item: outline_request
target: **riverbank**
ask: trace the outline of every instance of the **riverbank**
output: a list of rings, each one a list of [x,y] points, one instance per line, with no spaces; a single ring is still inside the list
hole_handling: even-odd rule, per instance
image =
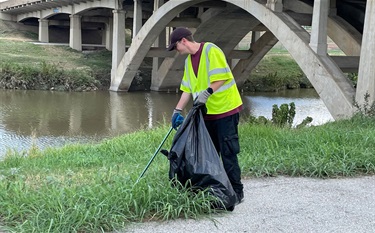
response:
[[[0,55],[1,59],[0,68],[0,88],[7,89],[36,90],[75,91],[85,91],[104,90],[109,88],[110,83],[111,61],[111,52],[102,50],[78,52],[73,50],[66,46],[42,45],[34,44],[30,41],[17,41],[6,39],[0,39]],[[312,88],[312,86],[308,80],[304,75],[296,63],[286,51],[282,53],[278,50],[268,54],[258,65],[251,74],[241,90],[247,92],[277,91],[287,89]],[[149,91],[151,83],[152,58],[145,58],[135,79],[132,91]],[[22,51],[22,57],[18,56],[20,51]]]
[[[84,91],[107,90],[110,84],[111,62],[111,51],[102,50],[95,50],[79,52],[71,49],[67,46],[45,45],[37,43],[37,35],[31,31],[21,30],[11,23],[0,20],[0,30],[1,34],[0,41],[0,89],[43,90],[66,91]],[[276,91],[287,89],[312,88],[310,83],[296,63],[285,49],[275,48],[254,68],[245,85],[240,89],[245,92]],[[150,90],[151,78],[152,58],[145,58],[136,77],[134,82],[133,91],[139,91]]]
[[[169,128],[165,126],[151,130],[145,130],[104,141],[98,144],[83,144],[71,145],[60,148],[52,148],[41,151],[36,146],[22,153],[10,152],[0,164],[0,219],[6,230],[18,232],[94,232],[98,231],[109,232],[122,229],[132,223],[150,221],[162,221],[182,218],[189,219],[199,219],[218,213],[210,208],[211,199],[204,192],[193,195],[187,190],[173,187],[167,178],[169,164],[167,159],[159,153],[139,183],[135,182]],[[352,119],[332,122],[320,126],[295,129],[246,122],[242,122],[239,128],[241,151],[239,158],[244,179],[285,176],[324,178],[352,177],[375,174],[375,159],[373,155],[375,135],[375,125],[372,118],[357,116]],[[162,148],[169,148],[173,139],[170,136]]]

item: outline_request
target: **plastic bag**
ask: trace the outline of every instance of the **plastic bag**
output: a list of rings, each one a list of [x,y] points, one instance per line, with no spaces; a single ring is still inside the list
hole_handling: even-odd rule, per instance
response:
[[[211,194],[217,197],[221,200],[220,205],[216,203],[214,207],[223,208],[229,210],[233,210],[237,199],[236,195],[224,169],[222,162],[218,154],[206,128],[202,114],[199,106],[193,106],[182,125],[180,126],[173,139],[172,145],[168,155],[170,162],[169,179],[176,179],[185,186],[189,181],[193,188],[197,188],[201,190],[208,189]]]

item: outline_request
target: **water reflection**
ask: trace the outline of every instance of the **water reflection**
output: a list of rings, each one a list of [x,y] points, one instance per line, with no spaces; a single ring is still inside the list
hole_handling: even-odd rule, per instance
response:
[[[293,124],[295,126],[301,123],[308,116],[313,118],[311,125],[320,125],[325,123],[329,121],[333,121],[333,118],[320,98],[314,89],[301,89],[299,90],[291,90],[283,91],[275,93],[255,93],[250,96],[243,96],[243,100],[247,109],[246,109],[248,113],[254,116],[264,116],[271,120],[272,114],[272,106],[275,104],[279,106],[284,103],[289,104],[292,102],[294,102],[296,106],[296,115]]]
[[[164,122],[169,122],[173,108],[179,99],[179,94],[174,94],[151,92],[145,92],[121,93],[104,91],[90,92],[74,92],[22,91],[0,90],[0,156],[5,153],[7,148],[14,148],[18,150],[28,149],[33,143],[42,148],[49,146],[58,146],[73,142],[87,142],[96,141],[135,131],[141,128],[152,128]],[[314,90],[293,91],[274,93],[256,93],[249,95],[243,95],[244,107],[243,115],[251,114],[257,116],[263,115],[270,118],[273,104],[278,104],[295,102],[297,110],[295,123],[300,123],[307,115],[314,118],[313,124],[321,124],[333,119]]]

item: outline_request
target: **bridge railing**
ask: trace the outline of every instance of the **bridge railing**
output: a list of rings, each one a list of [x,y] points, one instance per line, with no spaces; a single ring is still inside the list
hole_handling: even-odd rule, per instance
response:
[[[49,0],[7,0],[9,1],[1,2],[0,3],[0,10],[12,9],[17,8],[29,6],[39,4],[44,4],[49,3],[54,4],[54,5],[58,3],[58,4],[65,5],[87,1],[88,0],[59,0],[58,2]]]
[[[20,7],[24,5],[28,5],[37,3],[38,2],[43,2],[40,0],[7,0],[9,1],[1,2],[0,5],[0,9],[3,9],[15,7]]]

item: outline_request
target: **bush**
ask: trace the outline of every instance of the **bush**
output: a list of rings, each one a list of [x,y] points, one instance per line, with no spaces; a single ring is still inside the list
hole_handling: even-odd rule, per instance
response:
[[[28,65],[23,65],[6,63],[2,63],[0,67],[0,88],[7,89],[12,89],[33,90],[40,89],[44,90],[77,91],[83,91],[96,90],[100,84],[93,76],[90,71],[84,70],[63,70],[52,64],[48,64],[43,62],[34,66]]]

